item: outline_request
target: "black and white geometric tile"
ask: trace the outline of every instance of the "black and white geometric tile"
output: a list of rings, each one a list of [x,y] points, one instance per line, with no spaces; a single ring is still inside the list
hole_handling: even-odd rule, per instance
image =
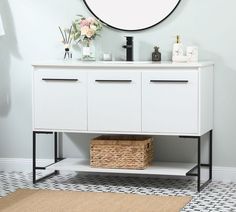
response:
[[[236,212],[236,183],[231,183],[213,182],[206,187],[201,193],[196,192],[196,181],[189,179],[185,180],[151,178],[141,177],[110,176],[90,175],[83,175],[73,172],[60,174],[47,179],[34,185],[32,183],[32,173],[14,172],[0,172],[0,197],[6,196],[9,193],[14,191],[19,188],[41,189],[62,190],[83,191],[105,192],[128,193],[147,195],[171,195],[186,196],[184,195],[192,196],[192,201],[181,211],[194,212],[192,211],[209,212]],[[39,178],[43,174],[39,173]]]

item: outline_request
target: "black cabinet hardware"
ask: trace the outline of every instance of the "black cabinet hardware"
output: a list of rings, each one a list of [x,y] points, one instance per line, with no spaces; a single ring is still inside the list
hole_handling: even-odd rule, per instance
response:
[[[186,80],[150,80],[150,82],[155,83],[187,83],[190,81]]]
[[[42,80],[47,81],[67,81],[74,82],[79,80],[77,79],[71,79],[73,78],[69,79],[65,78],[67,79],[61,78],[42,78]]]
[[[95,82],[106,83],[129,83],[133,81],[131,80],[95,80]]]

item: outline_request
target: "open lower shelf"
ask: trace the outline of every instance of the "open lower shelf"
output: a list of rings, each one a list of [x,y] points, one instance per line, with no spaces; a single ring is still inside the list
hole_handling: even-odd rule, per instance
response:
[[[164,162],[156,162],[152,163],[152,165],[144,170],[121,169],[116,169],[98,168],[94,168],[90,167],[89,162],[89,160],[84,160],[72,158],[68,158],[49,166],[45,169],[49,170],[70,171],[88,172],[103,173],[113,173],[134,174],[155,175],[165,175],[182,176],[186,176],[186,175],[190,170],[196,166],[196,164],[194,163],[186,163]]]

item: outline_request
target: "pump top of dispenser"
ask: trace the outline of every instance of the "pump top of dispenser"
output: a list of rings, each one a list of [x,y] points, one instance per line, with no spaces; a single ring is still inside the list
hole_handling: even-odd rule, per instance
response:
[[[180,36],[178,34],[176,37],[176,42],[178,45],[181,41],[180,40]]]

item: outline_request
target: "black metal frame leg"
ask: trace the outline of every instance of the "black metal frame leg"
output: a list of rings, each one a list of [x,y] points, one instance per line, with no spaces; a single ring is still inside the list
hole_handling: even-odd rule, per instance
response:
[[[198,174],[197,181],[197,187],[198,193],[201,189],[201,137],[199,137],[198,140],[198,149],[197,147],[198,151],[197,162],[198,162],[197,167],[197,171],[198,169],[197,174]]]
[[[187,176],[196,176],[197,178],[197,191],[199,192],[205,188],[212,180],[212,143],[212,130],[211,130],[208,132],[209,136],[209,162],[206,164],[201,163],[201,136],[179,136],[182,138],[188,138],[197,139],[197,165],[187,173]],[[201,168],[203,167],[208,167],[209,171],[209,176],[207,180],[202,184],[201,183]],[[197,172],[194,171],[197,170]]]
[[[37,138],[37,134],[53,134],[53,132],[49,132],[33,131],[33,182],[34,184],[47,178],[56,174],[58,174],[58,171],[55,171],[52,173],[38,179],[36,179],[36,171],[39,170],[44,170],[49,166],[59,161],[61,159],[59,158],[58,157],[58,137],[57,132],[54,132],[54,163],[48,165],[44,167],[38,167],[36,164],[36,156],[37,142],[36,144]]]

